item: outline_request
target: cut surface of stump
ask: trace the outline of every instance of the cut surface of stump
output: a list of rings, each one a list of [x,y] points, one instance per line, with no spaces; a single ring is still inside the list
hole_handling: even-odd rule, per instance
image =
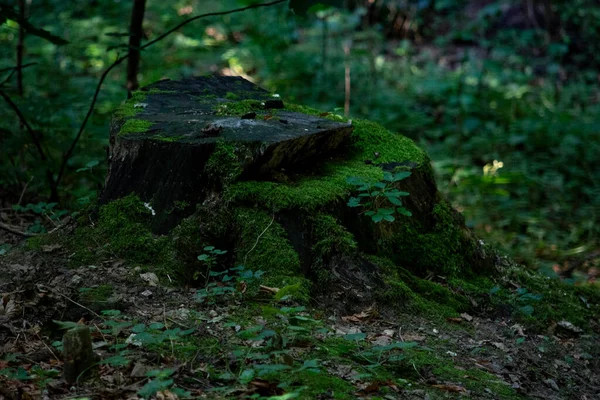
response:
[[[165,80],[143,88],[118,111],[111,125],[109,172],[101,199],[102,204],[134,192],[152,207],[155,213],[162,215],[154,228],[163,233],[194,208],[187,206],[202,202],[212,190],[218,190],[225,184],[237,179],[253,179],[276,180],[288,172],[301,170],[313,162],[335,152],[348,138],[352,130],[351,124],[333,121],[284,109],[283,101],[242,78],[232,77],[209,76],[176,81]]]

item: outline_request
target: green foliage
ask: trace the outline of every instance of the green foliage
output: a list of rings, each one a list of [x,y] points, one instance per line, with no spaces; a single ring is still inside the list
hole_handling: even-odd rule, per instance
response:
[[[206,253],[202,254],[197,257],[206,267],[206,271],[202,274],[200,271],[196,271],[193,276],[194,280],[198,279],[201,275],[205,278],[206,284],[208,284],[208,280],[211,275],[212,270],[217,266],[217,256],[223,255],[227,253],[227,251],[217,249],[213,246],[207,246],[203,249]]]
[[[403,205],[400,197],[409,196],[408,192],[399,191],[393,184],[408,177],[412,174],[406,171],[393,172],[384,172],[384,177],[383,181],[371,183],[357,177],[348,177],[347,182],[357,187],[356,190],[361,193],[356,197],[351,197],[347,204],[350,207],[362,207],[365,209],[364,214],[371,217],[372,221],[376,223],[384,221],[391,222],[395,221],[394,214],[409,216],[413,215]]]
[[[207,282],[206,287],[198,290],[196,294],[196,300],[201,303],[213,304],[229,300],[231,296],[241,296],[246,292],[248,285],[255,283],[261,279],[264,273],[263,271],[254,271],[246,269],[242,266],[237,266],[224,271],[210,271],[209,276],[220,281]]]

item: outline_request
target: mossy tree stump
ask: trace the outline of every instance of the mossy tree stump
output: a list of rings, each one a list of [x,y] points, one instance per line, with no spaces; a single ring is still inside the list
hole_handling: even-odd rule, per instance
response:
[[[237,179],[275,179],[283,173],[299,171],[311,162],[333,153],[350,135],[352,125],[285,110],[281,100],[241,78],[210,76],[177,81],[164,80],[142,89],[117,113],[111,124],[109,173],[101,201],[105,203],[133,192],[152,205],[156,215],[153,227],[156,232],[165,233],[212,193]]]
[[[109,172],[101,203],[112,203],[111,214],[120,206],[144,210],[143,202],[153,209],[146,214],[146,225],[156,233],[169,232],[170,238],[164,250],[174,254],[156,258],[174,258],[180,270],[202,270],[196,257],[209,245],[228,251],[223,268],[243,265],[247,268],[266,271],[264,284],[281,288],[280,298],[288,294],[305,300],[315,298],[325,305],[348,311],[376,302],[387,305],[421,307],[428,301],[447,304],[457,311],[465,302],[424,278],[433,276],[452,278],[491,273],[501,260],[465,227],[463,218],[455,212],[437,190],[428,156],[410,140],[369,121],[348,121],[340,116],[286,103],[240,78],[204,77],[177,81],[162,81],[138,91],[117,113],[112,121]],[[347,179],[353,177],[369,182],[383,181],[384,174],[410,170],[410,177],[394,183],[390,188],[410,193],[401,200],[412,216],[396,215],[394,222],[376,223],[359,208],[350,208],[346,202],[357,190]],[[132,193],[140,198],[114,201]],[[134,222],[140,223],[138,211]]]

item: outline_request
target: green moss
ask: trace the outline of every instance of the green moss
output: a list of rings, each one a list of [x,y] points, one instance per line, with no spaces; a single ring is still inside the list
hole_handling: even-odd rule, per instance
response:
[[[228,186],[232,182],[236,180],[242,171],[241,162],[235,152],[237,147],[231,143],[220,140],[217,141],[215,149],[206,163],[205,171],[209,178],[220,181],[224,186]]]
[[[434,227],[422,227],[415,222],[403,225],[392,237],[389,243],[389,256],[406,266],[410,266],[411,270],[432,271],[450,276],[454,276],[459,273],[463,275],[472,273],[471,263],[474,246],[473,241],[463,229],[462,224],[453,217],[454,212],[445,200],[441,200],[433,207]]]
[[[132,117],[144,110],[144,107],[136,107],[136,104],[143,103],[146,101],[148,92],[140,91],[136,91],[132,93],[132,97],[124,103],[115,111],[115,115],[122,118],[125,117]]]
[[[356,389],[351,383],[341,378],[324,373],[320,373],[305,370],[295,372],[292,374],[287,373],[279,375],[277,378],[284,382],[284,385],[290,385],[288,391],[293,391],[294,387],[298,387],[299,399],[315,399],[325,397],[337,399],[343,399],[354,398],[353,394]]]
[[[308,294],[310,286],[310,281],[303,277],[298,255],[288,240],[285,230],[265,212],[257,209],[240,208],[235,212],[235,221],[240,231],[240,240],[235,249],[236,262],[252,270],[261,270],[265,272],[263,284],[270,286],[281,288],[300,284],[300,288],[294,289],[295,294]]]
[[[510,304],[514,307],[516,316],[533,328],[545,331],[551,321],[568,321],[581,329],[590,329],[590,322],[600,314],[600,293],[596,288],[589,286],[577,286],[569,285],[557,279],[544,276],[538,273],[530,271],[519,266],[512,266],[506,270],[502,276],[506,289],[491,294],[492,301],[497,305]],[[531,314],[521,312],[522,308],[528,306],[533,308]],[[513,287],[515,283],[519,285],[521,291]]]
[[[165,142],[177,142],[181,140],[184,136],[180,135],[181,136],[169,136],[159,135],[155,135],[151,137],[150,138],[150,139]],[[122,132],[123,131],[119,132],[122,133]]]
[[[151,213],[135,195],[131,194],[101,207],[98,213],[98,219],[94,225],[86,225],[78,228],[74,238],[69,244],[74,254],[71,258],[72,262],[79,263],[97,262],[100,257],[120,257],[130,262],[166,267],[172,263],[171,243],[167,237],[155,239],[149,229]]]
[[[82,288],[80,291],[80,297],[82,301],[87,302],[106,302],[110,297],[113,293],[114,289],[112,285],[103,284],[95,288]]]
[[[356,251],[358,247],[353,235],[344,228],[335,217],[323,213],[319,213],[313,218],[314,230],[314,244],[312,248],[313,253],[320,257],[328,257],[333,253],[348,254]]]
[[[305,279],[297,277],[298,278],[287,278],[286,281],[291,282],[295,282],[297,283],[292,283],[285,286],[280,289],[275,296],[275,300],[279,301],[283,299],[292,299],[299,302],[304,303],[308,302],[310,298],[309,288]]]
[[[453,360],[449,357],[432,351],[424,351],[417,348],[405,350],[405,357],[400,363],[400,373],[405,376],[418,381],[421,377],[419,371],[430,371],[440,381],[445,381],[462,386],[471,391],[479,395],[490,391],[494,399],[517,399],[522,398],[511,387],[494,375],[476,368],[472,368],[466,369],[461,366],[457,366]]]
[[[223,116],[240,116],[250,112],[255,111],[253,112],[264,110],[264,104],[262,101],[249,99],[250,100],[244,100],[233,102],[226,102],[218,104],[215,108],[216,115]]]
[[[227,92],[225,96],[225,98],[232,100],[236,100],[239,99],[239,95],[236,94],[231,92]]]
[[[306,176],[293,183],[280,183],[252,181],[235,183],[226,194],[231,200],[259,204],[275,210],[298,209],[313,210],[333,202],[347,199],[350,195],[353,188],[347,181],[348,177],[357,177],[371,181],[380,180],[384,177],[381,168],[371,165],[365,164],[365,160],[374,159],[374,151],[381,154],[378,161],[385,162],[397,162],[410,161],[420,164],[429,169],[429,160],[424,152],[417,147],[411,140],[399,135],[393,134],[375,123],[364,121],[357,121],[352,136],[352,143],[348,151],[349,155],[347,159],[328,162],[323,165],[311,176]],[[305,111],[311,109],[294,107],[292,111]]]
[[[28,238],[25,243],[25,247],[30,250],[37,250],[41,249],[41,246],[45,244],[46,239],[46,235],[39,235]]]
[[[367,179],[380,180],[383,176],[381,169],[367,165],[359,161],[341,162],[337,164],[332,163],[324,165],[321,175],[317,176],[300,178],[297,182],[288,184],[262,181],[249,181],[234,183],[226,192],[226,197],[231,200],[246,203],[259,204],[269,209],[276,210],[301,209],[311,211],[336,201],[344,200],[351,195],[352,186],[345,181],[350,176],[357,176]]]
[[[466,297],[456,293],[439,283],[417,277],[406,269],[396,265],[388,259],[379,257],[369,257],[373,263],[377,264],[382,268],[384,279],[386,284],[386,288],[380,291],[379,298],[385,304],[398,304],[405,312],[407,308],[430,316],[453,317],[468,309],[470,305],[469,301]]]
[[[147,131],[153,124],[152,122],[144,120],[136,119],[127,119],[121,128],[118,134],[120,136],[126,135],[132,133],[141,133]]]

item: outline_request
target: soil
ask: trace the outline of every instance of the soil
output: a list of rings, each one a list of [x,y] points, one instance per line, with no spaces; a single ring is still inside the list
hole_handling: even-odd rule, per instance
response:
[[[160,368],[173,368],[171,389],[176,386],[196,398],[246,398],[290,393],[290,387],[278,387],[281,377],[228,380],[210,373],[227,365],[234,371],[233,349],[259,350],[273,344],[263,340],[240,340],[239,331],[253,325],[279,324],[285,318],[278,314],[274,322],[264,315],[267,306],[282,306],[266,294],[232,296],[216,304],[198,303],[196,296],[197,289],[155,284],[142,269],[115,258],[73,269],[67,267],[69,255],[59,245],[34,251],[21,246],[0,258],[2,309],[0,316],[0,399],[64,399],[68,398],[119,399],[139,398],[136,393],[150,381],[142,371]],[[308,341],[292,340],[284,346],[290,365],[319,355],[319,379],[332,379],[341,384],[300,398],[361,398],[416,399],[455,398],[600,399],[600,347],[597,333],[585,334],[567,325],[548,326],[547,332],[534,332],[512,319],[506,310],[475,307],[471,313],[448,319],[403,314],[383,315],[371,308],[352,315],[330,315],[327,310],[308,308],[300,314],[322,326]],[[128,351],[127,358],[134,361],[123,365],[106,363],[100,364],[93,379],[70,386],[61,378],[62,356],[56,345],[63,333],[54,321],[74,321],[97,329],[92,336],[96,353],[104,360],[115,354],[110,344],[119,343]],[[211,348],[201,345],[187,348],[177,338],[164,346],[138,346],[128,340],[134,324],[160,323],[169,329],[191,329],[188,338],[196,343],[213,343]],[[422,351],[415,353],[407,347],[398,351],[405,360],[395,364],[389,351],[371,376],[364,375],[365,363],[357,361],[356,352],[372,346],[387,346],[392,343],[414,343]],[[109,284],[112,290],[109,296],[85,299],[86,290],[101,288]],[[352,352],[332,351],[343,338],[358,346]],[[179,398],[177,392],[165,387],[152,398],[169,399]],[[2,231],[0,241],[17,244],[19,237]],[[107,313],[102,310],[120,310],[120,316]],[[114,320],[123,322],[123,328],[115,327]],[[246,290],[238,285],[237,293]]]

